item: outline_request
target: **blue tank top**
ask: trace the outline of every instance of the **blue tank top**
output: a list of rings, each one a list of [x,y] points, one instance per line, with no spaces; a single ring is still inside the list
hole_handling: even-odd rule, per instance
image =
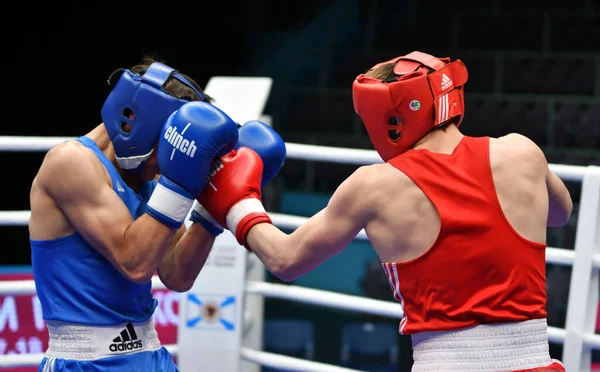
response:
[[[143,322],[151,317],[158,302],[152,297],[151,283],[137,284],[125,278],[116,268],[81,237],[78,233],[74,234],[51,240],[30,240],[33,272],[37,293],[42,307],[44,319],[91,325],[115,325],[127,322]],[[80,136],[77,140],[94,152],[110,174],[114,191],[125,203],[134,219],[144,213],[146,204],[156,184],[154,181],[145,182],[139,194],[130,189],[125,183],[114,166],[90,138]]]

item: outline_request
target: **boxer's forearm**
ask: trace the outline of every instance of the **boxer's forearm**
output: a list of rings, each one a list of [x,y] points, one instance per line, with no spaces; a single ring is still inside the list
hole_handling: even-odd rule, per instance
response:
[[[325,209],[312,217],[290,234],[286,234],[273,225],[266,223],[257,224],[249,232],[246,240],[249,246],[272,274],[285,281],[291,281],[313,270],[326,260],[339,252],[350,243],[356,234],[346,223],[330,213],[328,215]]]
[[[98,220],[90,219],[88,222],[89,226],[94,227],[99,232],[104,232],[103,240],[98,240],[86,230],[86,227],[78,227],[78,232],[103,255],[128,279],[139,284],[145,284],[151,281],[153,275],[158,265],[164,256],[176,233],[174,230],[158,222],[148,215],[144,214],[132,223],[127,224],[114,218],[120,229],[124,229],[124,233],[113,235],[111,240],[111,234],[106,232],[111,227],[104,227],[101,216]],[[96,215],[109,214],[116,215],[113,209],[105,212],[98,211]]]
[[[290,281],[290,269],[293,265],[296,257],[293,253],[297,248],[292,246],[293,243],[289,236],[271,224],[267,223],[261,223],[252,227],[247,236],[247,241],[248,245],[252,251],[263,263],[269,272],[281,279],[285,281]]]
[[[184,292],[190,289],[205,263],[214,242],[214,237],[205,230],[199,224],[193,223],[182,236],[175,246],[168,250],[161,262],[158,269],[158,273],[162,282],[170,289],[179,292]]]

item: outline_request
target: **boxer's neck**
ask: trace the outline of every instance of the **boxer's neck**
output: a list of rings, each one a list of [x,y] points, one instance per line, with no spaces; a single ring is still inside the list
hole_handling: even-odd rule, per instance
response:
[[[412,147],[415,149],[426,149],[432,152],[438,153],[451,154],[464,136],[454,124],[451,124],[446,127],[432,130]]]

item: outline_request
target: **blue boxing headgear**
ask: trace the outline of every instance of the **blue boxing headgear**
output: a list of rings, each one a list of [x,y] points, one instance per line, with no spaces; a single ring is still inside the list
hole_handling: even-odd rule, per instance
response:
[[[115,150],[117,162],[121,168],[130,170],[138,168],[151,155],[165,121],[188,100],[176,98],[164,91],[163,87],[169,78],[173,77],[192,89],[202,100],[206,101],[205,95],[200,92],[192,83],[174,69],[159,62],[153,62],[143,75],[133,73],[126,69],[118,69],[109,77],[108,82],[112,89],[101,110],[102,119]],[[124,124],[131,124],[129,132],[124,131]]]

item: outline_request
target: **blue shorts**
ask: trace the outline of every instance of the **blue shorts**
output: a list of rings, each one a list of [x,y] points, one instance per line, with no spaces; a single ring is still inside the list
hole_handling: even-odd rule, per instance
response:
[[[39,367],[38,372],[138,372],[179,372],[171,354],[163,347],[156,350],[146,351],[124,355],[106,357],[93,360],[76,360],[59,358],[45,357]]]

